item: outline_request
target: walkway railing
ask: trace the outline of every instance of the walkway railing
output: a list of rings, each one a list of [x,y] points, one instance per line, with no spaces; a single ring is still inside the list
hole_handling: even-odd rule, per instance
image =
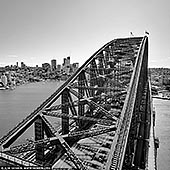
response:
[[[34,167],[35,166],[39,166],[39,164],[34,163],[30,161],[22,159],[23,158],[19,158],[11,155],[5,154],[7,153],[0,152],[0,158],[1,158],[7,161],[15,163],[18,165],[25,166]]]
[[[151,90],[150,91],[150,99],[151,105],[150,103],[151,109],[151,122],[149,142],[149,146],[148,157],[146,164],[146,166],[145,170],[155,170],[157,169],[156,162],[155,147],[155,139],[154,124],[154,118],[153,113],[154,115],[153,103],[152,99]],[[150,90],[151,88],[151,84],[149,83],[150,88],[149,86]]]

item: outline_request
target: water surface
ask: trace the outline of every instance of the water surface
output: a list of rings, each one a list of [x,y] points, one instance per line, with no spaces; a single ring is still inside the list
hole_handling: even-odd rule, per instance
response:
[[[156,113],[156,136],[159,137],[160,143],[158,151],[158,158],[157,156],[158,164],[158,170],[170,170],[170,100],[168,100],[154,99],[154,105]]]
[[[33,83],[24,85],[18,87],[14,90],[0,90],[0,137],[7,133],[8,131],[16,125],[24,118],[34,110],[56,90],[63,82],[41,82],[37,83]],[[168,100],[154,99],[154,105],[156,113],[156,136],[158,136],[160,140],[160,147],[158,150],[158,170],[170,170],[170,100]],[[26,138],[31,138],[30,133],[24,133],[20,140],[24,140]]]
[[[15,126],[20,122],[32,112],[56,90],[63,82],[59,82],[58,81],[54,82],[43,82],[33,83],[27,84],[20,86],[13,90],[0,90],[0,137],[7,133],[7,132]],[[26,133],[26,137],[32,137],[30,133]]]

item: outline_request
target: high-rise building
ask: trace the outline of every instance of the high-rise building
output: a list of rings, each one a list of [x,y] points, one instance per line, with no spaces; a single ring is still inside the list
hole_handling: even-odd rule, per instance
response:
[[[70,66],[70,57],[67,57],[66,61],[66,65],[69,66]]]
[[[52,60],[51,61],[51,70],[54,71],[56,70],[57,61],[54,59]]]
[[[23,61],[22,63],[21,61],[21,68],[25,68],[26,66]]]
[[[68,75],[70,72],[71,65],[70,64],[70,57],[66,57],[68,58],[64,58],[64,62],[62,68],[63,71]]]
[[[57,71],[59,71],[60,73],[61,69],[61,65],[59,63],[57,66]]]
[[[50,68],[50,64],[48,63],[43,63],[42,66],[43,69],[49,69]]]
[[[66,60],[68,59],[64,58],[63,61],[63,68],[66,64]]]

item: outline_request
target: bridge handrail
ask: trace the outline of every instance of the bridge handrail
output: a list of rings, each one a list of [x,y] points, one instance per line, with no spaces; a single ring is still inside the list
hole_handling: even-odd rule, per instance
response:
[[[142,68],[142,63],[144,59],[143,57],[144,55],[144,48],[147,38],[146,36],[145,36],[142,41],[141,46],[139,51],[137,60],[139,60],[136,63],[135,71],[132,78],[131,87],[132,87],[129,92],[129,100],[127,102],[127,107],[125,109],[125,113],[129,111],[128,124],[127,123],[128,128],[126,129],[125,127],[125,131],[126,135],[123,137],[125,137],[123,150],[122,153],[122,162],[121,160],[119,169],[121,169],[123,165],[123,159],[125,155],[126,148],[128,137],[129,132],[130,128],[131,121],[132,117],[133,109],[136,96],[135,94],[137,94],[137,90],[138,86],[140,73]],[[147,76],[146,74],[145,76]],[[132,103],[133,101],[133,105]]]
[[[0,157],[3,159],[11,161],[16,163],[20,165],[32,167],[30,166],[39,166],[39,164],[33,163],[32,162],[27,160],[27,161],[21,158],[15,156],[9,155],[0,151]]]
[[[125,108],[124,113],[125,113],[129,112],[128,119],[127,127],[124,127],[124,133],[126,133],[126,135],[124,135],[124,146],[122,145],[123,147],[119,169],[122,169],[124,157],[125,155],[126,148],[130,127],[132,116],[134,104],[137,92],[138,85],[137,80],[139,80],[140,73],[142,66],[142,62],[144,58],[143,59],[144,52],[144,48],[147,38],[147,36],[145,36],[142,41],[138,55],[137,61],[136,63],[135,70],[130,83],[132,88],[130,88],[129,94],[127,96],[127,104]],[[123,120],[122,122],[122,126],[124,126]],[[132,103],[133,101],[133,105]]]
[[[150,128],[149,143],[149,151],[148,151],[146,166],[145,170],[156,170],[156,161],[155,146],[155,138],[154,123],[154,118],[153,116],[154,112],[153,105],[153,101],[151,91],[151,84],[149,80],[149,84],[150,94],[149,94],[151,105],[150,103],[151,109],[151,121]]]
[[[133,108],[135,99],[136,96],[135,96],[137,89],[137,84],[139,77],[141,67],[143,58],[141,56],[143,55],[144,51],[144,46],[147,38],[146,36],[142,39],[142,43],[140,45],[140,49],[138,52],[138,53],[134,69],[129,87],[129,89],[127,93],[124,106],[122,112],[120,120],[118,124],[118,130],[115,135],[115,139],[113,144],[112,145],[111,151],[108,159],[107,168],[105,169],[110,169],[111,165],[112,167],[112,162],[114,162],[113,169],[122,169],[124,157],[125,154],[128,137],[129,130],[130,128],[132,113]],[[114,154],[116,155],[114,158]]]

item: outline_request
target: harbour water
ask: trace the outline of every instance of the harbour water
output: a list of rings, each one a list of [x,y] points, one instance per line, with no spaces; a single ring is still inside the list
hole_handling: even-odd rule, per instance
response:
[[[153,101],[156,113],[156,135],[159,139],[160,142],[158,150],[158,156],[157,158],[158,170],[170,170],[170,100],[154,99]]]
[[[24,118],[34,110],[48,97],[60,86],[62,82],[56,82],[58,81],[54,82],[44,82],[34,83],[23,85],[18,87],[14,90],[0,90],[0,137],[7,133],[8,131],[16,125]],[[156,113],[156,136],[159,137],[160,141],[160,147],[158,150],[158,170],[169,170],[170,168],[170,100],[168,100],[154,99],[154,105]],[[27,134],[26,132],[26,136],[21,137],[21,140],[24,140],[25,137],[28,138],[32,137],[28,133]]]
[[[19,86],[16,89],[12,90],[0,90],[0,137],[6,134],[9,130],[13,128],[27,116],[31,113],[58,88],[63,82],[61,81],[56,81],[52,82],[44,82],[32,83]],[[16,142],[24,142],[25,137],[26,138],[32,138],[31,134],[33,134],[33,129],[31,129],[32,127],[28,129],[27,133],[24,133],[25,136],[20,137],[18,141]]]

